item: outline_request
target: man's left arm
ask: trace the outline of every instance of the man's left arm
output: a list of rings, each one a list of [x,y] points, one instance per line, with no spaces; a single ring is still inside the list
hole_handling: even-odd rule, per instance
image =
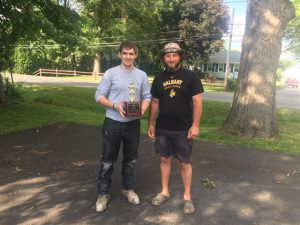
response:
[[[191,127],[188,132],[188,139],[193,139],[197,136],[198,136],[200,132],[199,127],[202,114],[202,95],[201,93],[196,95],[195,94],[192,98],[193,102],[193,122]]]

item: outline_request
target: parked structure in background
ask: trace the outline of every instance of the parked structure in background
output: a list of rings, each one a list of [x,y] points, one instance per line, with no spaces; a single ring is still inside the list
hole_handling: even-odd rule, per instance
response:
[[[298,63],[283,72],[282,81],[284,81],[287,86],[289,87],[293,87],[297,88],[299,87],[300,79],[300,63]]]
[[[215,76],[218,79],[224,79],[225,77],[226,67],[227,55],[227,51],[222,51],[218,53],[217,53],[210,58],[208,62],[202,65],[201,70],[204,73],[210,74]],[[230,79],[235,78],[237,78],[239,69],[241,52],[239,51],[231,51],[230,56]]]
[[[299,82],[300,80],[300,63],[298,63],[296,64],[284,71],[283,70],[283,75],[282,77],[284,81],[290,78],[294,78],[298,80]]]

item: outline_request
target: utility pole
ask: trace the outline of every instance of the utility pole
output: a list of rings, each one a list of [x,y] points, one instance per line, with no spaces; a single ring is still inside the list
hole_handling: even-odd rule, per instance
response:
[[[227,91],[229,90],[229,82],[230,66],[230,60],[231,46],[233,31],[234,15],[234,9],[235,11],[234,7],[232,10],[231,25],[229,39],[227,54],[226,69],[225,73],[224,86],[224,90]]]

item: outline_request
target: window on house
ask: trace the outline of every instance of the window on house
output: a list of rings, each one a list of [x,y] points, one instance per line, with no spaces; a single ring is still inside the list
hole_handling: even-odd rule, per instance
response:
[[[212,71],[212,64],[210,63],[208,63],[207,67],[207,71]]]
[[[218,64],[217,63],[213,63],[212,66],[212,72],[218,72]]]
[[[239,65],[236,64],[234,67],[234,72],[238,72],[239,70]]]
[[[214,64],[214,68],[213,72],[218,72],[218,64],[216,64],[218,63]]]
[[[223,64],[219,64],[219,69],[218,67],[219,72],[223,72]]]

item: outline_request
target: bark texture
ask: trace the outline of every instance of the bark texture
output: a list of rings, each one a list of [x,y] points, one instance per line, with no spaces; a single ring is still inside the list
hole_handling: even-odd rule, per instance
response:
[[[5,102],[4,89],[3,78],[1,72],[0,73],[0,105],[3,105]]]
[[[240,68],[238,76],[237,87],[230,112],[224,127],[225,131],[235,134],[248,137],[273,137],[277,135],[278,131],[276,113],[276,72],[281,52],[283,34],[288,22],[295,16],[295,9],[292,3],[288,0],[250,0],[247,7],[246,24],[242,47],[242,51]]]
[[[98,75],[101,71],[101,53],[99,52],[97,52],[94,59],[93,71],[93,75],[95,76],[99,76]]]

